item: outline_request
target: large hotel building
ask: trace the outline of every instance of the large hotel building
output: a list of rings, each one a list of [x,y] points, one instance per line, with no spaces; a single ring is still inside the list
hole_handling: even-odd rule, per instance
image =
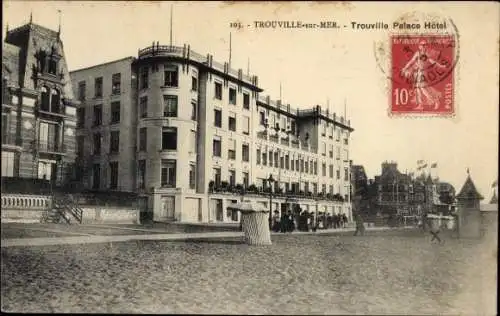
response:
[[[192,51],[189,45],[179,47],[154,45],[138,51],[138,58],[130,57],[70,72],[76,97],[80,102],[77,112],[76,150],[80,178],[86,188],[94,190],[135,192],[139,194],[141,203],[152,214],[154,221],[211,222],[235,222],[239,220],[237,213],[226,211],[227,206],[244,198],[259,202],[280,212],[298,208],[316,213],[344,213],[351,219],[350,188],[349,138],[352,131],[349,121],[318,106],[301,110],[263,96],[257,77],[244,74],[242,70],[231,69],[228,63],[218,64],[210,54],[204,56]]]

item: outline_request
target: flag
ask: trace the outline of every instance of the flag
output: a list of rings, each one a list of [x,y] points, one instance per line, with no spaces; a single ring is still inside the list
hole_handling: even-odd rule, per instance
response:
[[[431,168],[437,168],[437,163],[432,163],[431,166]]]
[[[427,163],[426,163],[422,165],[421,168],[427,168]]]
[[[498,182],[496,179],[492,184],[492,188],[493,188],[497,186]]]

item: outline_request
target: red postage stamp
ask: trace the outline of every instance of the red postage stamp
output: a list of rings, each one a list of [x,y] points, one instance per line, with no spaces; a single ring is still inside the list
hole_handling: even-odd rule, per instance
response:
[[[391,114],[424,114],[449,115],[454,113],[454,85],[455,47],[455,38],[451,35],[392,35],[391,40],[391,65],[392,69],[391,109]]]

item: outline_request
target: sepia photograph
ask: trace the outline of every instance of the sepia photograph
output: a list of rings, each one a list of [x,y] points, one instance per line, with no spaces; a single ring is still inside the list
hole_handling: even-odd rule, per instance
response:
[[[495,2],[189,1],[5,1],[2,5],[1,311],[8,313],[215,314],[310,315],[497,315],[499,87],[499,4]]]

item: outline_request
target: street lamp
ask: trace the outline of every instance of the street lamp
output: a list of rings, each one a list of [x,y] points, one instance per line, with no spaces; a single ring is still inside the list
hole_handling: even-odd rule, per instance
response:
[[[268,179],[269,185],[270,202],[269,213],[269,224],[270,230],[272,227],[272,184],[274,180],[272,176],[272,174],[271,173]]]

